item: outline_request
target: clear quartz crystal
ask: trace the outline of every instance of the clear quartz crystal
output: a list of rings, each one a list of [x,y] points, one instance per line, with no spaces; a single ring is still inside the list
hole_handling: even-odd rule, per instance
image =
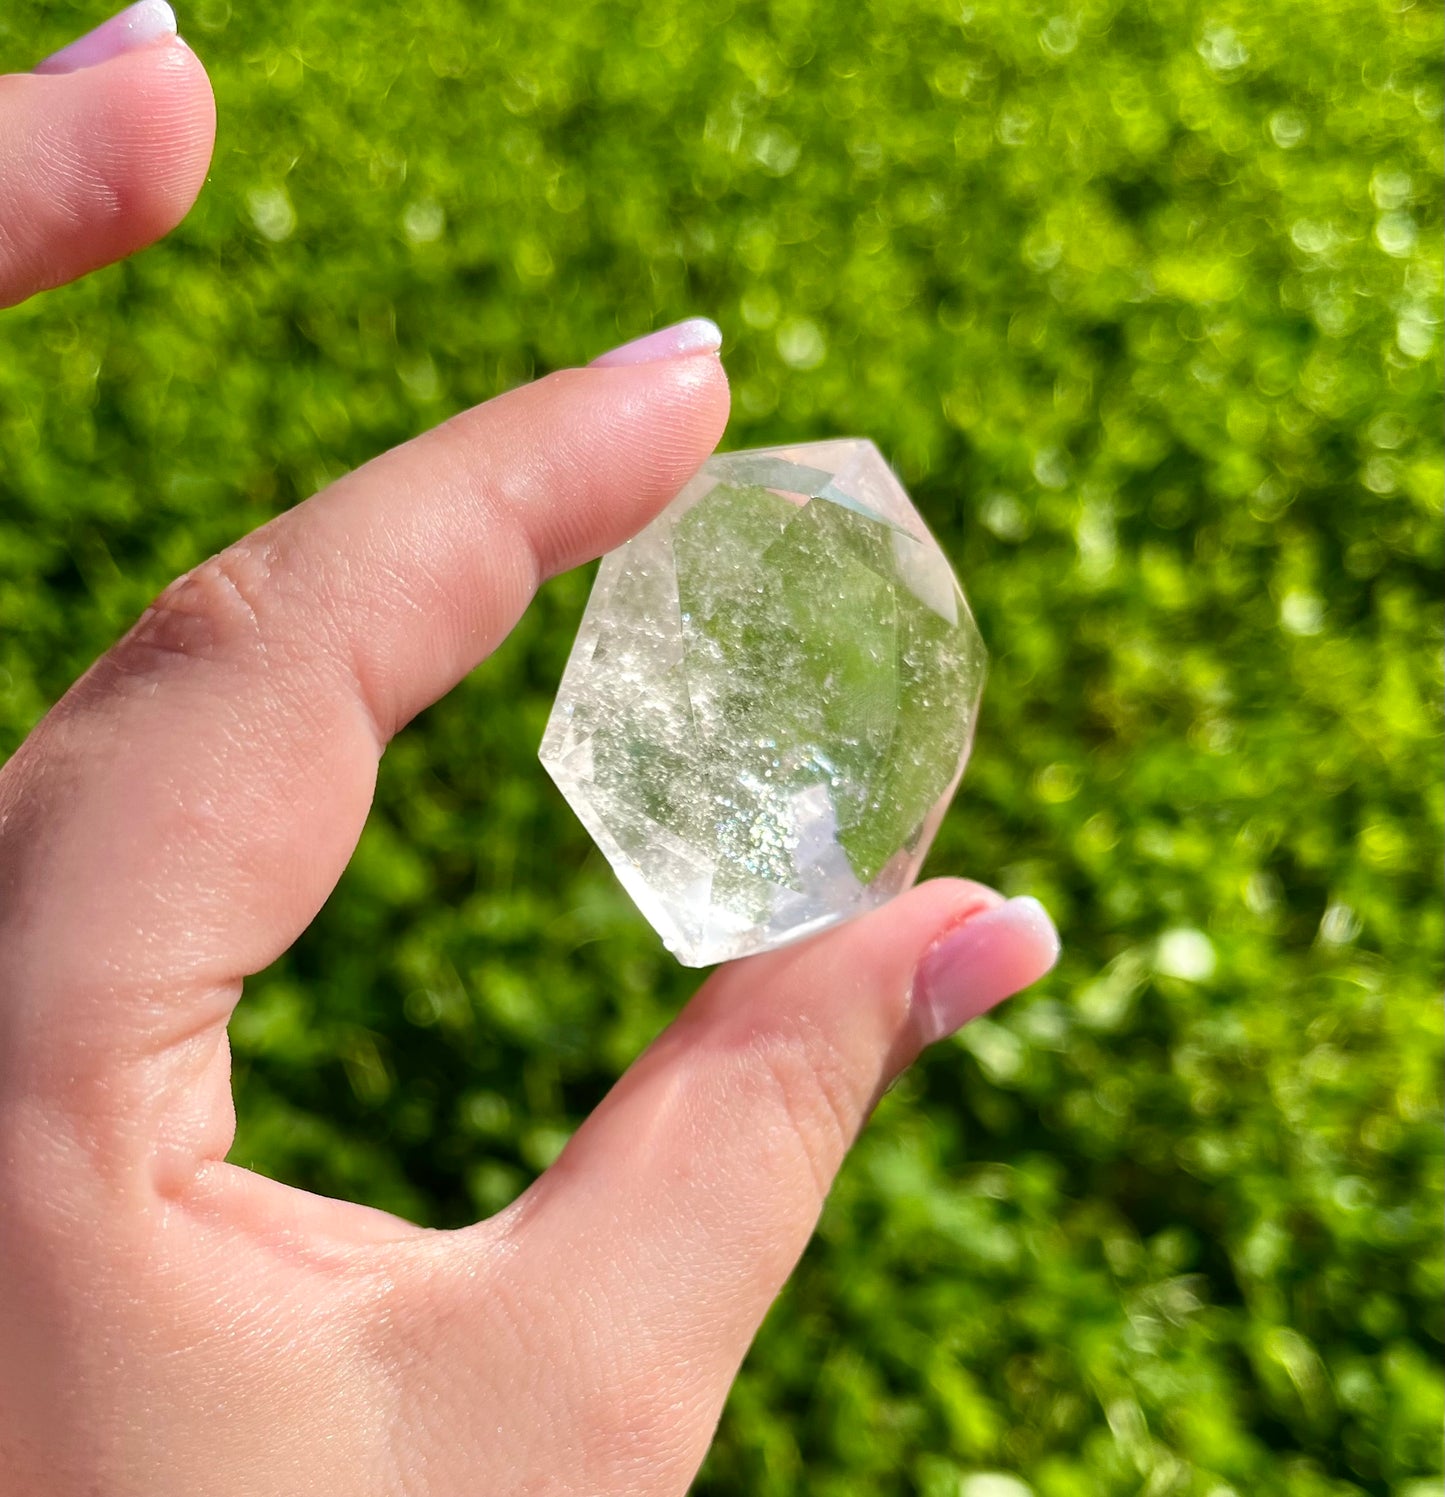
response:
[[[877,449],[862,439],[715,455],[649,528],[603,560],[541,744],[540,759],[665,944],[684,965],[699,966],[771,949],[881,904],[911,885],[966,764],[985,671],[986,651],[950,565]]]

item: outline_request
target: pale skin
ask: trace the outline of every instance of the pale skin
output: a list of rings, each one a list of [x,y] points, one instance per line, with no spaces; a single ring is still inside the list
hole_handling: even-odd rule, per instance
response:
[[[995,892],[959,878],[929,882],[879,912],[796,946],[720,969],[579,1130],[557,1163],[499,1216],[459,1231],[428,1231],[374,1210],[297,1191],[225,1162],[234,1127],[225,1026],[246,978],[276,959],[314,917],[344,868],[364,824],[385,742],[497,646],[544,578],[616,546],[660,509],[711,451],[728,418],[727,382],[716,354],[703,351],[636,364],[563,371],[476,408],[376,460],[180,578],[46,716],[0,773],[0,1491],[7,1497],[253,1497],[388,1494],[679,1494],[690,1486],[750,1340],[809,1239],[831,1180],[880,1093],[925,1043],[1048,970],[1058,950],[1046,920],[1014,918]],[[211,154],[215,106],[202,64],[174,37],[160,36],[75,72],[0,77],[0,307],[85,273],[151,242],[179,221],[201,188]],[[962,930],[973,931],[964,977],[956,942],[944,977],[936,955]]]

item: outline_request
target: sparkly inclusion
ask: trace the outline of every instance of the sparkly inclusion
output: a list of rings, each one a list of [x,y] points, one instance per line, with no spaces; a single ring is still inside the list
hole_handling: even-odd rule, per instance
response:
[[[986,652],[950,565],[874,446],[849,440],[716,456],[645,531],[603,561],[541,745],[541,759],[647,918],[683,964],[704,965],[775,947],[887,901],[911,884],[966,763],[985,668]]]

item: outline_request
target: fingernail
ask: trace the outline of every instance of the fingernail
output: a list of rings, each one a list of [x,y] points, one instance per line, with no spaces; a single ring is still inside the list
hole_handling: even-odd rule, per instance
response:
[[[698,317],[686,320],[626,343],[603,354],[592,361],[590,367],[608,367],[644,364],[704,353],[714,353],[721,347],[722,331],[710,319]]]
[[[41,74],[63,74],[81,70],[107,61],[123,53],[141,48],[163,38],[174,37],[177,33],[176,18],[168,0],[139,0],[37,65],[32,71]]]
[[[923,1042],[932,1043],[952,1033],[999,1002],[1035,982],[1055,965],[1060,951],[1060,939],[1052,921],[1040,902],[1030,897],[1018,897],[975,915],[941,937],[918,964],[911,998]]]

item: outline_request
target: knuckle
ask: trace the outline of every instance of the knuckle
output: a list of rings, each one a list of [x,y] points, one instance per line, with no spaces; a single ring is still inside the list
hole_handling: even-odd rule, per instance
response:
[[[264,650],[266,641],[265,617],[270,607],[271,582],[277,563],[273,544],[259,533],[235,544],[175,580],[159,595],[117,649],[123,665],[156,657],[216,659],[241,651]]]

